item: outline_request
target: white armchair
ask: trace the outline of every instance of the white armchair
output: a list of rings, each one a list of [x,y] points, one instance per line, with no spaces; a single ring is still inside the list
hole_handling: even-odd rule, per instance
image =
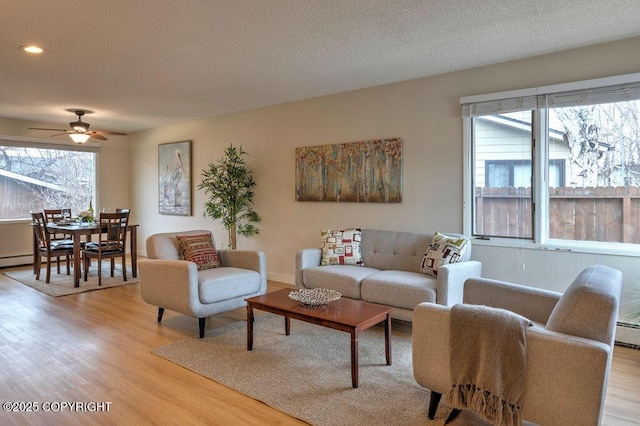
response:
[[[544,425],[598,425],[601,419],[612,357],[621,288],[622,276],[618,270],[600,264],[586,269],[579,275],[563,294],[486,279],[470,279],[465,282],[464,303],[504,309],[529,318],[535,325],[526,329],[526,390],[523,398],[521,412],[523,420]],[[450,307],[424,302],[415,309],[413,321],[413,370],[415,378],[420,385],[431,390],[429,416],[433,418],[441,396],[447,394],[452,387],[450,375]]]
[[[205,230],[190,231],[154,234],[146,240],[147,255],[148,259],[139,262],[140,285],[141,295],[144,301],[158,307],[158,323],[162,320],[164,309],[168,309],[199,319],[199,337],[204,337],[206,317],[246,306],[245,299],[265,293],[267,285],[266,275],[266,262],[264,253],[260,251],[236,250],[217,250],[222,267],[198,271],[195,262],[182,260],[176,235],[189,235],[212,234]]]

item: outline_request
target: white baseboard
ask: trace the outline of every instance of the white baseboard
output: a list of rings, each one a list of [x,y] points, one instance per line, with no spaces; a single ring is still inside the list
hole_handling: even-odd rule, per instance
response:
[[[12,256],[0,258],[0,267],[5,267],[18,266],[30,264],[33,264],[33,255],[19,255],[17,256]]]
[[[617,344],[636,348],[640,348],[640,324],[635,324],[623,322],[617,322],[616,333],[615,339]]]
[[[280,283],[289,284],[295,286],[295,280],[293,276],[291,276],[283,274],[268,272],[267,275],[267,279],[273,281],[279,282]]]

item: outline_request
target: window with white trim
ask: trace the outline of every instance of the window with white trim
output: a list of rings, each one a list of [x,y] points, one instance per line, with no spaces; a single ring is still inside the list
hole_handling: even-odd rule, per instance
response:
[[[31,219],[30,212],[41,212],[46,209],[70,208],[74,215],[88,207],[90,201],[94,201],[96,193],[97,147],[80,147],[73,145],[40,143],[21,140],[0,139],[0,220]]]
[[[583,245],[597,243],[640,244],[640,73],[611,78],[461,98],[465,138],[465,231],[472,236],[486,238],[511,238],[530,240],[534,243],[565,243]]]

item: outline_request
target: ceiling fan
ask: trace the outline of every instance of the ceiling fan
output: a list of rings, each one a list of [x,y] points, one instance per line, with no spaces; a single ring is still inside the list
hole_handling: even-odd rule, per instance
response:
[[[64,132],[50,136],[53,137],[58,136],[65,133],[69,135],[73,141],[79,144],[85,143],[89,138],[93,138],[101,140],[108,140],[104,135],[126,135],[126,133],[102,130],[89,130],[90,124],[82,121],[82,116],[91,111],[79,110],[72,110],[69,112],[73,112],[77,115],[78,120],[69,123],[71,129],[67,130],[62,129],[40,128],[28,128],[34,130],[38,130],[57,131]]]

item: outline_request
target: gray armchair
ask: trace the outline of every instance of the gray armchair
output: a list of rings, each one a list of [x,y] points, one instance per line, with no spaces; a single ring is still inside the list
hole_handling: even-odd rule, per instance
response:
[[[154,234],[146,239],[147,259],[139,262],[140,288],[143,301],[158,307],[158,323],[162,318],[165,308],[199,319],[199,337],[204,337],[206,317],[247,306],[244,299],[266,293],[267,284],[266,275],[266,262],[264,253],[260,251],[236,250],[216,250],[222,267],[198,271],[196,263],[182,259],[176,236],[187,235],[212,234],[206,230]]]
[[[586,269],[579,275],[563,294],[487,279],[469,279],[464,284],[464,304],[483,305],[515,312],[533,321],[533,326],[526,329],[526,387],[521,406],[522,420],[544,425],[597,425],[601,420],[612,356],[621,289],[622,275],[618,270],[600,264]],[[413,322],[413,370],[416,381],[422,386],[431,390],[429,415],[432,419],[441,397],[453,389],[450,374],[450,319],[451,307],[424,303],[415,308]]]

